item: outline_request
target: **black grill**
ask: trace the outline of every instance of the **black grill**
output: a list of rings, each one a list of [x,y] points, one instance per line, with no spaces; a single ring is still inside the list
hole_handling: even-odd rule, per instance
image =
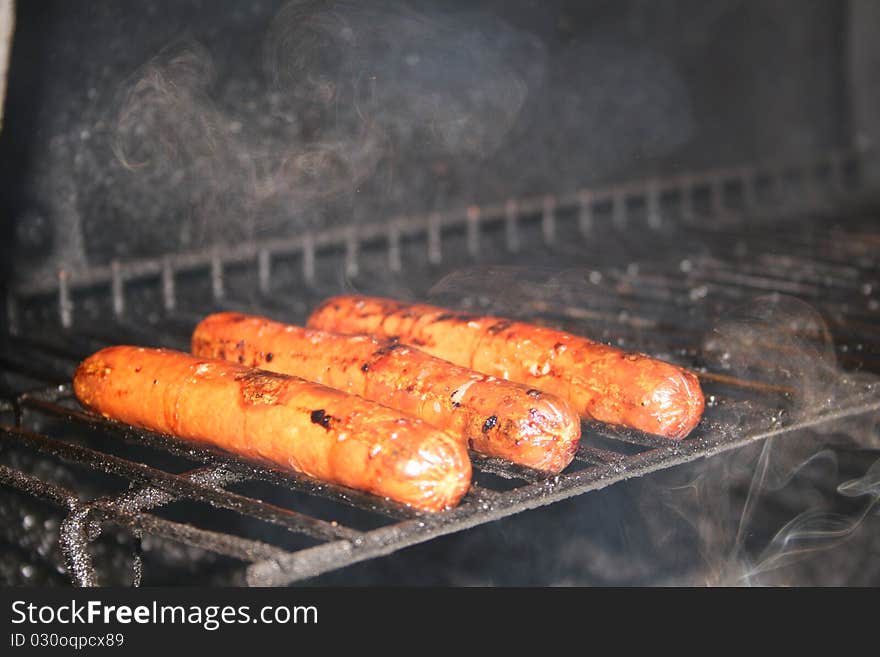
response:
[[[265,586],[294,582],[443,535],[659,470],[778,436],[880,410],[880,389],[859,372],[880,372],[879,235],[869,207],[858,194],[864,153],[836,153],[798,166],[745,167],[629,183],[557,197],[512,200],[495,205],[344,227],[294,238],[71,271],[18,286],[7,300],[11,331],[0,354],[0,425],[3,453],[0,483],[63,509],[59,539],[68,573],[78,585],[102,583],[99,559],[92,547],[106,526],[116,525],[132,537],[129,582],[141,582],[141,541],[154,537],[228,558],[232,581]],[[190,331],[205,312],[237,308],[299,323],[319,299],[344,289],[423,299],[435,280],[457,271],[437,292],[448,296],[461,284],[458,303],[547,323],[683,364],[698,371],[709,403],[703,422],[685,441],[675,441],[587,422],[574,464],[554,478],[496,459],[473,455],[475,482],[459,508],[429,515],[355,491],[250,465],[226,454],[104,420],[79,409],[68,382],[78,360],[112,342],[187,348]],[[837,359],[845,369],[829,403],[798,406],[792,384],[704,361],[701,345],[730,307],[778,293],[799,297],[818,310],[830,328]],[[509,281],[511,263],[566,272],[584,279],[579,287],[516,279],[522,290],[539,289],[516,303],[482,296],[467,286],[469,268]],[[813,328],[793,325],[783,329],[799,340],[822,341]],[[63,480],[44,474],[43,457],[70,470]],[[202,512],[211,506],[233,522],[200,523]],[[186,500],[182,516],[160,512]],[[540,286],[560,292],[544,299]]]

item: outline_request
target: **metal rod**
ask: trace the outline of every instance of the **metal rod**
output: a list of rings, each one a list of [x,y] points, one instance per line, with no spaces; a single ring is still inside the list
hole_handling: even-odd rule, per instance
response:
[[[506,202],[505,209],[505,241],[508,252],[517,253],[520,249],[520,241],[518,227],[518,205],[516,199],[511,199]]]
[[[744,167],[739,176],[739,184],[741,192],[742,206],[745,211],[749,211],[758,205],[755,180],[754,170],[748,167]]]
[[[693,200],[694,190],[693,182],[689,176],[683,176],[681,180],[680,188],[680,211],[682,219],[689,224],[695,217]]]
[[[0,431],[7,439],[44,453],[81,464],[98,470],[157,487],[176,496],[191,498],[234,511],[246,513],[254,517],[284,527],[293,532],[306,534],[321,539],[358,538],[361,533],[346,527],[311,518],[302,514],[237,494],[196,483],[188,479],[86,447],[63,442],[21,429],[0,427]]]
[[[625,230],[628,222],[627,209],[627,194],[625,190],[616,190],[612,196],[612,222],[615,228],[621,230]]]
[[[358,258],[358,253],[359,247],[357,230],[356,225],[351,225],[348,230],[345,245],[345,272],[348,277],[353,278],[357,276],[359,271]]]
[[[620,462],[626,459],[626,455],[619,453],[605,450],[585,444],[581,444],[578,449],[576,457],[584,462],[596,465],[605,465]]]
[[[29,393],[21,396],[18,401],[19,408],[31,408],[96,430],[114,432],[121,440],[140,445],[147,444],[188,459],[195,459],[213,466],[222,465],[234,471],[245,473],[247,477],[260,479],[311,495],[322,497],[350,506],[369,509],[378,514],[393,518],[408,518],[416,514],[413,510],[400,504],[358,491],[320,481],[303,475],[288,475],[252,464],[245,464],[239,459],[218,449],[196,446],[165,435],[132,428],[95,415],[85,413],[63,406],[59,402],[71,395],[70,386],[60,386],[36,394]],[[52,393],[57,390],[61,391],[57,396]]]
[[[724,214],[726,210],[725,179],[720,177],[713,177],[710,183],[710,196],[712,212],[715,217],[720,216]]]
[[[73,322],[73,314],[74,308],[69,286],[69,277],[66,271],[62,269],[58,273],[58,301],[59,315],[61,326],[66,329],[71,327]]]
[[[518,480],[533,482],[545,479],[549,476],[548,474],[495,457],[491,457],[479,454],[474,452],[470,452],[471,461],[474,467],[483,472],[487,472],[501,477],[505,479]]]
[[[588,468],[524,486],[504,494],[505,504],[482,505],[477,503],[466,504],[438,516],[415,519],[366,533],[360,545],[354,546],[346,541],[327,543],[270,561],[255,564],[247,568],[247,581],[251,586],[284,585],[368,559],[388,554],[402,548],[527,510],[542,506],[592,490],[602,489],[614,483],[685,463],[701,456],[713,456],[748,444],[786,435],[796,436],[801,430],[834,422],[842,418],[880,410],[880,399],[801,422],[733,439],[671,441],[667,448],[651,450],[629,457],[625,463],[619,462]]]
[[[54,483],[45,482],[37,477],[20,471],[4,464],[0,464],[0,483],[28,494],[50,502],[64,508],[71,509],[75,508],[80,500],[74,491]]]
[[[129,514],[112,510],[107,513],[109,520],[124,527],[199,548],[250,563],[271,561],[292,555],[292,553],[261,541],[252,540],[224,533],[204,529],[164,519],[149,513]]]
[[[59,543],[65,559],[67,570],[75,585],[81,587],[94,587],[99,585],[96,570],[88,550],[89,540],[87,529],[90,519],[91,511],[74,508],[62,522],[59,531]]]
[[[442,247],[440,225],[440,216],[436,213],[432,213],[429,219],[427,237],[427,255],[429,263],[434,265],[438,265],[442,263]]]
[[[593,194],[588,190],[582,190],[578,195],[579,208],[578,223],[579,231],[582,236],[586,238],[592,233],[593,227]]]
[[[219,257],[223,263],[244,262],[254,258],[259,250],[265,248],[276,254],[303,252],[308,253],[308,247],[300,237],[266,239],[258,243],[236,244],[204,251],[184,252],[159,258],[145,258],[125,263],[126,276],[129,281],[156,275],[162,270],[163,259],[170,258],[176,271],[196,270],[210,264],[213,257]],[[713,181],[724,183],[736,181],[743,171],[743,167],[711,170],[696,174],[674,174],[654,180],[660,188],[684,188],[691,184],[712,185]],[[37,276],[13,289],[20,298],[58,291],[59,279],[42,276]],[[77,271],[72,285],[78,288],[91,286],[112,280],[112,272],[109,266],[96,266]],[[642,194],[649,181],[642,181],[590,190],[594,197],[619,197],[622,191],[628,190],[634,194]],[[316,243],[323,245],[344,244],[346,228],[334,227],[321,232]],[[481,221],[504,220],[505,204],[486,206],[481,211]],[[387,230],[387,221],[360,225],[360,236],[364,238],[380,234]],[[441,224],[457,225],[468,220],[467,212],[451,211],[443,214]],[[565,197],[559,197],[558,209],[575,208],[581,205],[578,193]],[[517,202],[521,212],[542,207],[540,199],[521,199]],[[432,221],[430,217],[408,217],[405,224],[430,228]],[[780,165],[768,164],[761,169],[770,172],[770,180],[782,183],[779,172],[784,169]],[[687,217],[689,200],[684,198],[682,213]],[[841,162],[851,155],[837,154]],[[618,214],[618,222],[626,223]]]
[[[175,281],[175,276],[173,264],[170,258],[166,258],[162,260],[161,278],[162,296],[164,309],[169,313],[174,311],[176,306]]]
[[[223,263],[218,253],[215,252],[212,256],[210,269],[212,296],[215,301],[222,301],[225,295]]]
[[[124,283],[120,263],[115,259],[111,264],[112,279],[111,286],[112,306],[115,317],[119,318],[125,314],[125,306]]]
[[[467,250],[469,255],[474,258],[478,258],[480,253],[480,222],[481,212],[479,206],[469,206],[466,211],[466,232]]]
[[[833,152],[828,158],[830,170],[830,176],[832,188],[837,192],[846,192],[844,160],[842,153],[837,152]]]
[[[393,223],[389,226],[388,235],[388,266],[390,271],[397,273],[402,272],[402,265],[400,239],[400,231],[397,223]]]
[[[271,290],[272,265],[271,254],[268,249],[263,248],[258,251],[257,263],[258,277],[258,288],[261,294],[266,295],[270,294]]]
[[[306,233],[303,238],[302,251],[302,273],[304,281],[308,285],[314,285],[316,275],[315,260],[315,240],[312,233]]]
[[[556,232],[556,198],[549,195],[544,197],[541,224],[543,240],[546,245],[551,245],[555,242]]]
[[[647,222],[650,229],[659,230],[662,226],[660,187],[657,180],[653,179],[647,183],[646,190],[646,206]]]

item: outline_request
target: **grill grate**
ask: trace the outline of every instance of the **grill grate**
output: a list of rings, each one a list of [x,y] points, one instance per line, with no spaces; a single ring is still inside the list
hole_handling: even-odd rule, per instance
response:
[[[880,373],[880,325],[877,321],[880,233],[841,199],[857,183],[859,155],[837,153],[806,166],[736,169],[581,191],[569,197],[522,199],[491,207],[344,228],[290,240],[65,272],[18,287],[7,303],[14,330],[0,352],[0,431],[3,453],[37,454],[77,470],[84,482],[106,474],[96,493],[44,477],[16,464],[0,464],[0,484],[60,507],[65,515],[59,537],[69,574],[78,585],[101,583],[90,547],[107,524],[122,527],[137,539],[153,536],[205,550],[244,564],[240,581],[258,585],[290,583],[427,540],[635,477],[757,442],[880,410],[880,389],[858,376],[846,377],[832,404],[793,412],[793,390],[788,384],[700,363],[699,344],[725,309],[771,291],[799,296],[818,309],[829,324],[841,365]],[[583,442],[572,466],[554,478],[500,460],[473,455],[476,483],[458,508],[439,514],[425,514],[355,491],[246,464],[222,452],[194,446],[87,414],[77,406],[68,382],[78,359],[107,344],[124,342],[185,348],[191,328],[206,311],[237,308],[301,322],[313,301],[338,290],[338,283],[322,283],[328,270],[384,294],[424,294],[432,280],[475,262],[581,267],[587,261],[589,299],[529,295],[520,314],[697,368],[710,403],[703,422],[686,441],[674,441],[586,422]],[[161,511],[183,500],[273,528],[253,533],[249,524],[224,529],[201,527],[198,514],[175,520]],[[185,278],[194,271],[206,279],[208,295],[188,294]],[[142,578],[140,550],[134,547],[132,583]],[[847,211],[847,230],[836,228],[831,219]],[[263,492],[267,488],[290,493],[279,502]],[[784,202],[809,200],[811,210]],[[653,239],[632,238],[645,229]],[[810,327],[789,327],[796,336]]]

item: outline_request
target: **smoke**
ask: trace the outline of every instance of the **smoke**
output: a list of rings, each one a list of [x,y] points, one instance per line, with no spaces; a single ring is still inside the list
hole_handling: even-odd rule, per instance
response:
[[[685,326],[689,321],[713,327],[699,340],[698,371],[704,372],[703,387],[709,401],[702,430],[712,437],[735,438],[790,428],[785,432],[715,457],[658,473],[627,489],[630,499],[619,501],[624,529],[635,543],[607,545],[604,539],[576,536],[564,555],[571,561],[558,576],[568,582],[579,558],[575,553],[589,555],[591,576],[604,583],[634,582],[673,585],[848,585],[880,582],[880,567],[869,558],[880,546],[877,529],[877,504],[880,499],[880,417],[876,410],[816,424],[815,418],[876,401],[880,381],[868,373],[844,371],[838,364],[830,331],[820,313],[804,301],[774,294],[755,298],[740,306],[709,305],[680,323],[688,341],[692,339]],[[597,271],[520,267],[475,267],[451,273],[435,285],[428,295],[436,302],[549,323],[588,337],[620,343],[626,348],[675,357],[675,352],[663,344],[662,317],[644,327],[624,313],[625,299],[605,288],[606,282]]]
[[[499,147],[516,119],[528,93],[528,85],[541,79],[541,45],[496,17],[471,13],[418,12],[397,1],[369,3],[293,1],[284,6],[268,27],[263,46],[262,71],[245,85],[225,77],[209,51],[195,39],[183,38],[165,48],[134,75],[122,93],[113,149],[137,198],[144,200],[151,192],[165,213],[180,216],[180,242],[186,246],[251,239],[263,233],[282,233],[325,222],[329,213],[354,222],[370,212],[369,202],[381,202],[386,209],[410,197],[413,185],[430,197],[439,193],[424,178],[444,177],[444,158],[484,159]],[[241,96],[250,97],[242,109]]]
[[[515,66],[516,52],[525,46],[536,47],[498,18],[475,15],[447,15],[418,12],[401,3],[384,1],[371,3],[339,2],[328,7],[324,2],[294,2],[287,5],[273,21],[265,51],[266,67],[274,87],[311,116],[333,115],[333,129],[349,135],[368,126],[381,131],[392,143],[409,143],[438,152],[484,157],[498,146],[517,116],[527,93],[526,82]]]
[[[177,38],[131,75],[122,88],[114,121],[112,150],[122,170],[112,176],[114,192],[88,214],[123,218],[145,236],[131,250],[149,249],[150,238],[166,241],[155,250],[168,251],[168,238],[185,250],[270,236],[289,236],[302,230],[441,209],[537,192],[567,191],[633,164],[670,152],[690,139],[694,129],[689,91],[671,58],[620,34],[585,35],[562,41],[536,18],[540,11],[521,6],[508,15],[496,8],[460,8],[401,0],[369,2],[294,0],[284,5],[264,26],[260,46],[241,53],[191,36]]]
[[[238,125],[220,111],[210,94],[217,75],[211,56],[198,42],[188,39],[168,46],[138,72],[126,92],[117,120],[113,150],[122,165],[135,176],[129,183],[165,207],[181,209],[188,215],[181,223],[180,241],[185,244],[209,242],[223,217],[233,214],[243,219],[241,238],[253,234],[253,217],[248,206],[254,199],[249,189],[255,181],[254,159],[238,141]]]
[[[647,513],[664,507],[688,522],[687,540],[698,542],[702,559],[700,583],[723,585],[840,585],[878,582],[880,570],[865,566],[866,555],[877,550],[876,531],[870,531],[880,491],[878,485],[880,436],[877,411],[797,430],[798,423],[875,398],[880,387],[876,378],[868,374],[845,372],[837,364],[830,332],[818,312],[800,300],[778,295],[755,298],[746,308],[734,309],[705,337],[702,356],[710,368],[743,379],[777,384],[773,392],[740,407],[730,419],[730,430],[758,432],[790,424],[795,430],[685,470],[669,472],[654,480],[642,504]],[[682,539],[682,535],[667,537],[667,549]],[[665,529],[654,527],[659,536]]]

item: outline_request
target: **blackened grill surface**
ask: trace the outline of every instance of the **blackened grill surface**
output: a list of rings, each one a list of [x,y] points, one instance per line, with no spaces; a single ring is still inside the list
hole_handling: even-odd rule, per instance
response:
[[[401,220],[327,236],[298,240],[293,251],[255,247],[192,256],[192,262],[136,263],[93,272],[62,272],[55,281],[37,282],[8,301],[15,334],[5,337],[0,358],[0,420],[4,450],[0,481],[5,487],[61,508],[64,519],[57,530],[67,572],[77,583],[140,582],[143,562],[139,542],[156,541],[183,548],[179,563],[199,554],[201,568],[233,582],[284,585],[411,545],[671,466],[880,409],[880,394],[874,384],[855,375],[831,406],[790,412],[792,391],[784,381],[761,380],[701,361],[700,345],[727,308],[780,292],[805,300],[827,320],[839,362],[847,370],[880,373],[878,231],[871,206],[843,202],[842,192],[853,183],[853,171],[839,162],[815,180],[796,175],[780,180],[755,175],[729,197],[712,197],[743,178],[738,172],[685,186],[686,194],[661,195],[656,182],[613,189],[603,206],[603,194],[577,195],[575,204],[558,199],[503,204],[500,223],[487,209],[464,212],[462,219],[429,217],[420,231]],[[699,372],[709,403],[703,422],[691,436],[679,442],[587,422],[576,461],[560,476],[549,478],[503,461],[474,455],[475,485],[458,509],[429,516],[358,492],[246,465],[235,458],[84,414],[73,399],[68,381],[78,360],[108,343],[130,343],[187,349],[191,329],[206,312],[236,308],[299,323],[320,299],[353,286],[361,292],[423,299],[439,279],[439,296],[460,306],[548,323],[693,367]],[[510,266],[580,272],[590,298],[522,294],[518,308],[499,298],[483,298],[468,272],[509,283]],[[115,548],[100,545],[113,526],[131,538]],[[525,278],[519,291],[553,284]],[[804,190],[817,195],[804,210]],[[116,558],[110,569],[101,561]]]

